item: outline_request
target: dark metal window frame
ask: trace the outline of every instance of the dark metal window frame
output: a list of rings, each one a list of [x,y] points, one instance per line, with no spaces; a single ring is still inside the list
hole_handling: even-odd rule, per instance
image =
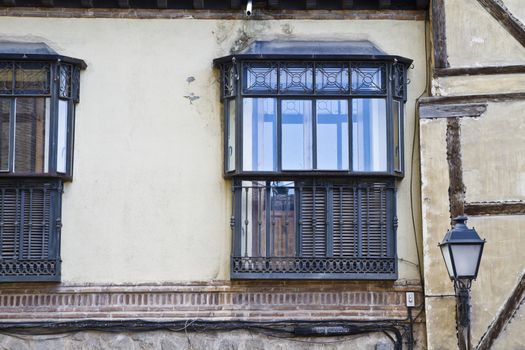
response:
[[[229,178],[239,176],[253,177],[257,178],[270,176],[285,177],[301,175],[322,176],[386,176],[404,177],[404,131],[404,104],[407,98],[407,72],[409,60],[395,56],[390,56],[373,59],[369,57],[368,60],[362,57],[351,60],[323,58],[316,60],[309,59],[302,61],[296,57],[286,57],[256,60],[252,57],[245,59],[229,55],[229,60],[219,59],[221,71],[221,101],[223,102],[224,130],[229,130],[228,102],[233,99],[236,105],[235,128],[235,170],[228,171],[228,139],[227,131],[224,135],[224,177]],[[321,99],[348,99],[349,137],[349,170],[325,170],[315,169],[316,150],[314,141],[313,150],[314,170],[282,170],[281,157],[282,159],[280,131],[281,127],[280,102],[284,99],[303,99],[312,101],[312,115],[315,120],[315,101]],[[386,100],[387,134],[387,172],[365,172],[352,170],[352,131],[351,122],[352,100],[363,98],[382,98]],[[277,98],[277,138],[276,142],[277,152],[277,171],[243,171],[243,146],[242,142],[243,118],[242,102],[244,98]],[[279,70],[281,64],[302,62],[312,64],[313,76],[312,84],[315,90],[311,93],[301,93],[279,92],[280,83]],[[346,93],[316,92],[316,66],[330,64],[344,64],[348,67],[349,83],[350,92]],[[252,63],[270,64],[275,66],[277,81],[277,91],[269,92],[246,92],[243,87],[244,79],[244,65]],[[384,92],[357,92],[352,90],[352,67],[384,67]],[[396,169],[394,162],[393,135],[394,126],[393,109],[393,101],[400,101],[400,117],[399,134],[401,161],[401,169]]]
[[[249,191],[260,187],[254,185],[244,186],[241,180],[234,180],[233,189],[233,209],[232,226],[233,232],[231,266],[231,279],[335,279],[374,280],[397,280],[397,242],[396,231],[397,227],[395,189],[394,181],[377,178],[354,179],[350,181],[335,179],[294,178],[289,180],[294,182],[295,198],[293,204],[294,216],[295,256],[275,254],[275,229],[270,227],[275,225],[274,210],[269,191],[278,189],[273,180],[262,180],[266,183],[263,190],[265,198],[260,204],[265,203],[264,238],[265,252],[261,252],[256,256],[248,253],[248,241],[247,234],[248,226],[252,222],[242,220],[244,210],[249,211],[242,203],[244,196],[248,197]],[[322,190],[326,198],[322,210],[325,221],[321,225],[326,225],[325,237],[326,251],[325,255],[305,254],[300,250],[303,243],[302,192],[306,189],[316,188]],[[356,205],[352,210],[357,220],[353,234],[353,241],[356,245],[354,255],[336,254],[334,248],[335,237],[343,234],[341,222],[336,222],[334,216],[342,211],[343,198],[339,198],[339,208],[333,207],[335,196],[344,189],[352,191]],[[370,243],[364,244],[363,240],[371,234],[370,223],[363,215],[369,215],[371,209],[362,207],[370,204],[364,196],[373,190],[381,191],[386,206],[377,214],[384,215],[385,222],[381,230],[381,254],[369,255],[363,251],[371,248]],[[341,236],[339,244],[346,244]],[[263,243],[260,236],[258,245]],[[314,218],[318,209],[312,213]],[[245,252],[242,248],[244,239]]]
[[[12,69],[12,88],[8,91],[0,91],[0,98],[10,100],[11,106],[10,117],[11,129],[16,128],[14,121],[15,105],[17,98],[25,98],[30,97],[50,99],[50,110],[49,147],[48,172],[17,172],[14,168],[14,137],[13,130],[10,134],[9,161],[9,171],[0,171],[0,178],[13,176],[17,177],[21,176],[28,177],[57,177],[61,178],[65,181],[71,181],[73,176],[73,159],[75,112],[75,104],[79,102],[79,94],[80,70],[84,67],[74,60],[73,63],[61,61],[41,60],[37,60],[33,58],[26,60],[6,60],[0,52],[0,65],[9,65],[14,68],[19,64],[33,63],[46,64],[50,67],[48,75],[49,83],[49,87],[48,91],[39,92],[15,89],[16,80],[15,69]],[[66,159],[66,169],[64,173],[57,170],[57,157],[58,137],[59,101],[63,101],[67,102],[67,111],[66,120],[67,124],[66,139],[67,150]]]
[[[357,48],[360,44],[346,43],[286,43],[256,42],[240,53],[216,59],[213,63],[222,70],[220,75],[224,122],[224,177],[232,180],[233,191],[232,206],[232,242],[231,279],[318,279],[397,280],[397,228],[395,182],[404,176],[403,132],[404,128],[404,105],[407,99],[407,72],[412,61],[403,57],[386,55],[371,46],[368,51]],[[385,100],[386,120],[386,171],[353,171],[352,103],[356,99],[381,99]],[[243,171],[243,98],[275,98],[275,124],[276,129],[274,171]],[[348,170],[316,170],[317,151],[316,128],[316,100],[331,100],[348,100]],[[281,101],[290,99],[312,101],[312,170],[282,170],[282,120]],[[267,194],[274,182],[293,181],[294,188],[306,183],[324,185],[326,198],[318,201],[315,193],[305,201],[293,191],[295,199],[293,211],[280,209],[277,222],[285,221],[284,229],[278,225],[277,231],[269,226],[273,211],[271,195],[265,194],[264,204],[258,202],[262,194],[255,194],[248,184],[256,181],[265,182]],[[355,214],[354,219],[340,219],[339,234],[342,243],[343,221],[352,220],[354,227],[345,226],[344,235],[354,242],[359,242],[358,250],[334,253],[335,231],[333,217],[337,212],[333,198],[335,188],[351,188],[354,202],[346,203],[346,208]],[[294,92],[282,90],[280,67],[300,63],[307,65],[308,77],[296,78],[299,86],[304,79],[312,88],[297,88]],[[378,67],[382,71],[380,91],[356,89],[353,85],[353,68]],[[329,65],[342,67],[341,73],[334,73],[341,82],[339,90],[336,83],[330,90],[319,91],[316,83],[318,67],[325,67]],[[228,150],[229,110],[230,100],[235,104],[235,170],[228,171]],[[296,250],[285,249],[286,253],[282,254],[282,247],[273,250],[275,242],[288,247],[288,238],[282,238],[283,232],[288,232],[288,215],[292,215],[296,227],[294,231]],[[256,89],[244,86],[247,81],[248,67],[253,64],[266,65],[276,72],[270,70],[254,83],[255,76],[251,78],[251,83]],[[375,187],[383,187],[388,194],[384,200],[370,202],[360,197],[360,191]],[[388,246],[377,255],[362,254],[361,246],[366,234],[367,244],[372,244],[377,253],[377,243],[369,241],[370,234],[379,239],[383,248],[383,238]],[[308,222],[310,232],[302,231],[302,204],[312,212],[314,223]],[[395,100],[398,102],[398,140],[399,153],[395,156],[394,117]],[[381,218],[370,231],[369,217],[362,217],[371,213],[363,209],[363,202]],[[324,254],[316,256],[315,238],[318,233],[326,238],[326,246],[319,247]],[[314,253],[303,252],[300,247],[304,239],[314,239]],[[316,208],[321,208],[326,225],[320,228],[315,224]],[[255,211],[258,218],[262,210],[266,213],[264,219],[249,217],[249,211]],[[363,54],[344,54],[355,49]],[[261,224],[264,220],[264,230],[265,239],[261,235]],[[277,240],[268,238],[267,234],[280,236]],[[394,164],[396,156],[400,157],[399,164]],[[319,47],[328,48],[329,54]],[[243,204],[246,211],[243,217]],[[341,196],[339,206],[343,205]],[[361,224],[369,227],[365,230]]]
[[[86,68],[85,61],[58,54],[44,43],[27,43],[5,42],[0,44],[0,68],[5,68],[2,75],[5,79],[0,87],[0,98],[10,101],[9,118],[10,123],[9,138],[9,154],[8,171],[0,171],[0,282],[59,282],[61,277],[60,239],[61,231],[61,213],[63,182],[72,180],[73,172],[73,156],[75,117],[75,105],[79,102],[80,84],[80,71]],[[49,132],[48,156],[47,163],[42,167],[48,171],[19,172],[14,165],[14,141],[16,124],[15,107],[16,99],[29,97],[49,99]],[[45,88],[40,90],[30,89],[31,85],[24,81],[28,88],[15,89],[17,76],[15,69],[18,66],[29,66],[33,64],[48,66],[47,76],[43,79]],[[59,171],[57,151],[59,147],[59,134],[65,130],[65,171]],[[60,130],[61,111],[65,113],[66,129]],[[66,111],[60,110],[60,105],[65,107]],[[11,86],[5,82],[11,81]]]
[[[0,179],[0,282],[59,282],[61,278],[60,238],[61,232],[61,211],[63,186],[61,179],[29,179]],[[8,193],[15,193],[16,201],[14,206],[4,204]],[[35,192],[40,192],[44,197],[44,202],[36,203],[32,197]],[[36,249],[40,254],[36,258],[30,246],[35,244],[42,245]],[[42,222],[32,220],[32,215],[42,215]],[[35,235],[39,238],[35,240],[31,235]],[[7,232],[10,225],[12,228],[11,232]],[[37,230],[34,226],[42,226]],[[3,243],[9,238],[9,243]]]

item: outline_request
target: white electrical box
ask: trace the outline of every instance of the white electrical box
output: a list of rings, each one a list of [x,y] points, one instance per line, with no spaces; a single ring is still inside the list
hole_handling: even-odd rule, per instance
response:
[[[415,307],[415,296],[414,292],[406,292],[406,306],[409,307]]]

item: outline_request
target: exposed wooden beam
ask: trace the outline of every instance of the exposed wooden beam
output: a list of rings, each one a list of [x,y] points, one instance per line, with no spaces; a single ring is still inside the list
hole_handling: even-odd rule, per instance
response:
[[[354,0],[342,0],[342,8],[345,9],[352,9],[354,5]]]
[[[416,8],[421,10],[422,9],[426,9],[428,6],[429,0],[416,0]]]
[[[382,9],[387,9],[391,7],[391,0],[379,0],[379,8]]]
[[[241,0],[230,0],[230,5],[232,9],[240,9],[241,7]]]
[[[168,1],[166,0],[157,0],[157,8],[162,9],[166,9],[168,6]]]
[[[93,1],[94,0],[81,0],[81,5],[82,7],[86,7],[90,8],[94,6]]]
[[[130,1],[128,0],[118,0],[118,6],[121,8],[129,8],[130,6]]]
[[[306,0],[306,9],[309,10],[316,9],[317,5],[317,1],[315,0]]]
[[[525,28],[524,24],[511,13],[508,8],[504,5],[502,1],[498,0],[477,0],[489,14],[501,24],[511,36],[513,36],[521,45],[525,47]]]
[[[521,201],[513,202],[515,201],[505,201],[501,202],[487,202],[465,203],[465,214],[471,216],[494,215],[525,215],[525,202]]]
[[[461,129],[459,118],[449,118],[447,121],[446,141],[447,147],[447,159],[449,167],[449,190],[448,188],[449,197],[450,217],[451,219],[464,214],[465,192],[466,190],[463,179],[463,174],[460,137]]]
[[[432,0],[431,17],[432,33],[434,56],[434,68],[445,68],[449,67],[447,51],[446,40],[446,34],[445,11],[444,0]]]
[[[448,68],[436,69],[433,74],[437,77],[455,76],[470,75],[481,75],[504,74],[518,74],[525,73],[525,65],[511,65],[507,66],[497,66],[475,67],[468,67]]]
[[[204,7],[204,0],[193,0],[193,8],[198,9],[203,9]]]
[[[522,274],[517,284],[494,320],[488,328],[486,333],[482,337],[475,350],[489,350],[492,346],[494,342],[499,336],[515,315],[515,313],[520,306],[525,300],[525,274]]]
[[[436,103],[462,103],[485,102],[500,102],[512,100],[525,100],[525,93],[519,92],[521,93],[511,93],[491,94],[469,95],[443,96],[424,97],[419,99],[419,105],[429,104]]]
[[[268,7],[271,9],[278,9],[280,4],[280,1],[278,0],[268,0]]]
[[[426,104],[420,105],[419,112],[420,119],[444,118],[467,117],[479,117],[485,113],[487,107],[487,103],[476,103],[454,104],[445,104],[442,103],[438,104]]]

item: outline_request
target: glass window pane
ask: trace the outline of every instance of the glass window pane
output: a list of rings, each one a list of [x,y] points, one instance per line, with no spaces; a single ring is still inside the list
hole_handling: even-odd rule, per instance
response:
[[[8,94],[12,93],[13,87],[13,64],[11,63],[0,62],[0,93],[4,94]]]
[[[17,63],[15,66],[15,93],[26,94],[48,94],[50,91],[49,77],[50,73],[50,65],[46,63],[29,62],[31,63]]]
[[[282,170],[308,170],[312,169],[312,152],[313,148],[312,131],[312,100],[283,100],[281,105],[282,125]]]
[[[243,98],[243,170],[248,171],[277,171],[277,124],[276,120],[277,102],[276,98]]]
[[[282,64],[280,71],[280,92],[285,93],[313,93],[313,71],[312,64],[308,63],[289,63],[287,64]]]
[[[245,63],[243,66],[243,91],[246,93],[273,93],[277,91],[277,69],[275,64],[265,63]]]
[[[349,160],[348,119],[348,100],[317,100],[316,107],[317,122],[316,126],[317,142],[317,169],[324,170],[349,170]]]
[[[72,70],[72,66],[67,64],[61,64],[59,70],[60,74],[59,85],[59,96],[64,98],[68,98],[71,97],[71,86]]]
[[[399,101],[393,101],[393,126],[394,128],[393,133],[394,145],[393,149],[394,153],[393,155],[394,163],[394,171],[402,171],[402,166],[401,161],[402,157],[401,152],[402,147],[401,144],[401,129],[402,125],[401,120],[401,105]]]
[[[37,173],[47,172],[49,141],[49,98],[17,98],[15,102],[15,114],[16,118],[15,125],[15,172],[24,173],[32,172]]]
[[[58,117],[58,122],[57,145],[57,172],[65,173],[67,169],[67,140],[68,118],[68,102],[63,100],[59,100]]]
[[[235,108],[236,104],[235,105],[235,100],[228,100],[227,105],[227,135],[226,164],[227,162],[226,169],[227,171],[231,171],[235,170],[235,155],[236,151],[235,142],[235,134],[236,136],[235,129],[236,125],[235,124],[235,116],[236,112]]]
[[[345,64],[316,64],[316,91],[321,93],[325,92],[326,93],[334,92],[332,93],[347,93],[349,90],[349,78],[348,69]]]
[[[296,255],[296,233],[295,194],[294,182],[243,181],[241,190],[241,211],[240,250],[241,256],[260,257],[291,257]]]
[[[9,143],[10,133],[10,114],[12,99],[6,99],[0,98],[0,171],[9,171],[9,153],[10,147]]]
[[[387,171],[387,139],[386,116],[386,103],[384,99],[354,99],[352,102],[352,124],[353,146],[353,171]]]
[[[266,221],[267,215],[267,191],[266,182],[262,181],[243,181],[240,189],[241,193],[241,219],[240,238],[241,242],[240,246],[241,252],[241,256],[259,257],[266,256],[266,249],[267,226]]]
[[[352,92],[373,93],[385,93],[385,66],[374,66],[370,67],[362,66],[352,66]]]

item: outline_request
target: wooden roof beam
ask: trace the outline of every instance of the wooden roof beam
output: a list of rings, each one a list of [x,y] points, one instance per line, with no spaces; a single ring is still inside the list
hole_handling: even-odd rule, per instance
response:
[[[389,9],[391,6],[391,0],[379,0],[379,8],[382,9]]]
[[[121,8],[129,8],[130,6],[130,1],[128,0],[118,0],[118,6]]]
[[[196,9],[204,9],[204,0],[193,0],[193,8]]]
[[[342,0],[342,9],[348,10],[346,9],[352,9],[354,5],[354,0]]]

